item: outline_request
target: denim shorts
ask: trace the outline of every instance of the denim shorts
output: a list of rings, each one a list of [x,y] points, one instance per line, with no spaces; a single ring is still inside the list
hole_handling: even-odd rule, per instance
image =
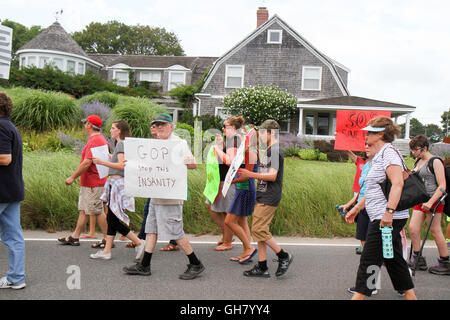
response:
[[[182,217],[183,209],[183,205],[180,204],[176,205],[159,205],[150,203],[149,208],[145,229],[146,234],[158,234],[158,240],[178,240],[184,238],[185,234],[183,230],[183,221]]]

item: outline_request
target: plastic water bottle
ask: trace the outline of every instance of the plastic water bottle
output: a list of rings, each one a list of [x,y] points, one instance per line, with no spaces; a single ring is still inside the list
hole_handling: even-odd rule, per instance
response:
[[[345,215],[347,212],[344,211],[344,208],[339,205],[336,205],[336,208],[338,212],[342,215]]]
[[[394,228],[387,226],[383,226],[385,227],[380,227],[382,239],[383,251],[383,257],[386,259],[392,259],[394,256],[392,240],[392,229]]]

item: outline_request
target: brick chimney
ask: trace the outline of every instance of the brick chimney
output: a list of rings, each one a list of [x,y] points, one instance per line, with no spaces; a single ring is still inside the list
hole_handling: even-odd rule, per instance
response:
[[[259,27],[267,21],[269,17],[269,13],[266,7],[259,7],[257,11],[257,28]]]

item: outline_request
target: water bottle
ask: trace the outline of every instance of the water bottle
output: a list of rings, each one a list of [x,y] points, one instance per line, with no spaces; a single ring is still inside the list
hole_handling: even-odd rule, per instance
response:
[[[383,226],[385,227],[380,227],[382,239],[383,251],[383,257],[386,259],[392,259],[394,256],[392,240],[392,229],[394,228],[387,226]]]
[[[345,215],[347,212],[344,211],[344,208],[339,205],[336,205],[336,208],[338,212],[342,215]]]

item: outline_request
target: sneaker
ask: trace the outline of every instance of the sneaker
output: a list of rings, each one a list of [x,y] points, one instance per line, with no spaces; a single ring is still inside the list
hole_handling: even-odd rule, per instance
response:
[[[243,273],[244,276],[251,277],[256,277],[269,278],[270,276],[268,269],[264,270],[262,270],[259,266],[259,264],[256,264],[251,270],[245,271]]]
[[[440,275],[450,275],[450,261],[448,260],[445,261],[439,258],[438,259],[438,264],[430,267],[428,270],[430,273]]]
[[[150,264],[148,267],[141,266],[143,265],[140,263],[136,263],[136,264],[124,267],[123,266],[123,271],[127,274],[131,275],[135,275],[150,276],[151,274]]]
[[[95,253],[96,254],[92,254],[91,253],[90,258],[94,259],[98,259],[109,260],[111,259],[111,253],[104,253],[102,252],[104,251],[100,250]]]
[[[398,290],[397,292],[399,296],[404,297],[405,295],[405,291],[401,290]]]
[[[355,294],[356,292],[356,291],[355,287],[350,287],[352,288],[348,288],[347,291],[352,294]],[[372,295],[376,295],[378,293],[377,289],[372,289]]]
[[[26,286],[25,282],[23,282],[18,284],[14,284],[8,281],[6,277],[2,277],[0,280],[0,289],[7,288],[11,288],[16,290],[25,288]]]
[[[278,268],[275,275],[278,277],[283,275],[287,272],[290,265],[292,263],[293,257],[290,253],[288,253],[288,257],[286,259],[282,259],[274,260],[279,262]]]
[[[205,268],[201,262],[199,265],[188,264],[187,267],[188,267],[184,273],[179,276],[179,279],[186,280],[191,280],[199,276],[205,269]]]
[[[145,245],[145,241],[143,240],[141,240],[141,245],[135,247],[136,258],[134,258],[138,261],[140,261],[142,258],[144,253]]]
[[[420,257],[417,266],[418,270],[420,270],[424,271],[428,269],[425,257],[421,256]],[[413,253],[411,258],[409,259],[407,263],[409,267],[410,267],[413,271],[417,260],[417,255]]]

